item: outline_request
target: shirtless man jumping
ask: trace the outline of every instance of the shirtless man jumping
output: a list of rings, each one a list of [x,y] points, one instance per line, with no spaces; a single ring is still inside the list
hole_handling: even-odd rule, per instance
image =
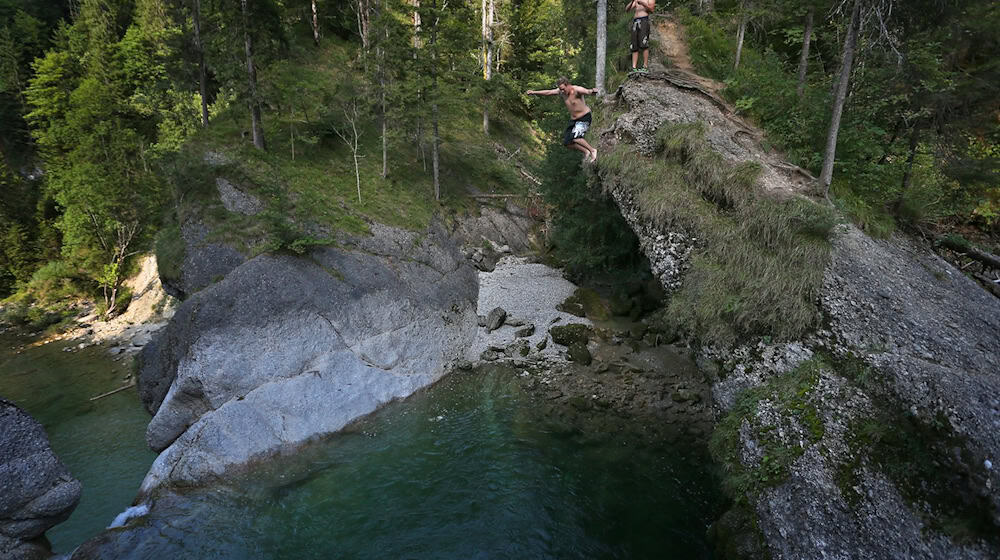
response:
[[[627,6],[625,11],[634,11],[633,20],[630,27],[631,42],[632,72],[640,71],[648,73],[648,61],[649,51],[648,47],[650,31],[649,15],[655,10],[655,0],[631,0]],[[643,66],[639,70],[637,66],[639,51],[642,51],[643,59]]]
[[[596,94],[598,90],[594,88],[585,88],[570,84],[568,78],[560,77],[557,83],[557,88],[548,90],[530,90],[525,93],[529,95],[541,95],[545,96],[558,95],[562,97],[571,116],[571,120],[564,134],[563,143],[567,148],[576,150],[585,153],[584,161],[591,162],[597,161],[597,150],[590,145],[583,137],[589,128],[592,121],[591,111],[581,96],[588,94]]]

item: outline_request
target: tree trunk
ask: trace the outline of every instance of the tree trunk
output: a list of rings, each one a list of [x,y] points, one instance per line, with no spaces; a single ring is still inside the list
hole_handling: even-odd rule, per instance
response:
[[[369,0],[356,0],[355,6],[357,18],[358,29],[362,42],[363,49],[367,53],[370,46],[370,15]]]
[[[378,72],[381,108],[380,112],[381,122],[382,158],[382,171],[381,175],[383,179],[387,177],[388,172],[387,159],[387,115],[385,61],[385,47],[381,43],[377,52],[378,59]],[[388,28],[383,18],[379,17],[379,21],[382,26],[382,40],[388,43]],[[384,9],[383,0],[377,0],[380,13]]]
[[[252,126],[252,134],[254,146],[260,150],[266,149],[264,137],[261,122],[261,110],[257,92],[257,80],[255,66],[253,60],[253,51],[252,40],[249,28],[248,0],[241,0],[242,14],[243,18],[245,42],[245,49],[248,78],[249,93],[250,97],[249,103],[251,112]]]
[[[420,46],[421,19],[419,10],[420,6],[420,0],[411,0],[413,9],[413,14],[412,21],[413,25],[412,46],[412,56],[415,67],[418,60],[418,51]],[[426,173],[426,158],[422,135],[422,119],[421,110],[417,112],[415,126],[415,141],[420,153],[423,170]],[[422,107],[423,92],[418,90],[417,93],[417,105]]]
[[[437,98],[438,94],[437,87],[437,67],[438,57],[436,39],[438,23],[440,18],[437,12],[437,0],[432,0],[432,9],[434,16],[434,21],[431,30],[431,55],[432,59],[431,63],[432,77],[432,127],[433,131],[432,146],[433,183],[435,196],[435,200],[440,200],[439,155],[439,111]]]
[[[319,47],[320,38],[316,0],[311,0],[312,22],[313,37],[315,45]]]
[[[192,12],[194,36],[198,59],[199,67],[199,88],[201,99],[201,105],[202,123],[203,127],[207,127],[209,123],[209,119],[207,99],[207,74],[204,56],[204,51],[200,28],[200,0],[194,0]]]
[[[733,70],[736,71],[740,64],[746,28],[749,20],[748,14],[745,11],[741,16],[737,34],[737,41],[735,58]],[[746,9],[745,4],[742,8]]]
[[[698,0],[698,8],[699,14],[705,14],[713,11],[713,0]]]
[[[828,132],[823,164],[820,179],[820,185],[825,197],[829,200],[829,191],[832,179],[837,139],[841,118],[847,95],[849,82],[860,24],[860,0],[854,0],[849,27],[844,43],[837,88],[834,99],[830,124]]]
[[[413,12],[413,27],[414,29],[412,46],[414,50],[414,61],[417,57],[416,50],[420,48],[420,43],[419,36],[421,29],[421,19],[419,11],[420,5],[420,0],[412,0]]]
[[[963,243],[953,237],[945,236],[941,236],[936,239],[937,244],[958,253],[962,253],[969,257],[995,269],[1000,270],[1000,256],[995,255],[972,246],[967,242]]]
[[[605,83],[607,40],[607,0],[598,0],[597,5],[597,26],[596,67],[595,78],[596,84],[599,94],[603,94],[605,90]]]
[[[909,151],[902,181],[901,190],[894,204],[894,210],[897,214],[901,210],[907,193],[910,187],[912,179],[912,172],[919,141],[919,121],[914,123],[911,131],[909,143]]]
[[[800,99],[803,97],[806,80],[810,42],[813,29],[814,11],[814,7],[810,6],[807,12],[800,60],[798,71],[798,77],[797,94]]]
[[[482,39],[483,61],[483,75],[485,81],[490,81],[492,76],[494,52],[495,47],[494,42],[494,34],[493,30],[495,14],[495,9],[494,0],[482,0]],[[489,99],[484,99],[483,120],[483,126],[484,134],[489,135]]]

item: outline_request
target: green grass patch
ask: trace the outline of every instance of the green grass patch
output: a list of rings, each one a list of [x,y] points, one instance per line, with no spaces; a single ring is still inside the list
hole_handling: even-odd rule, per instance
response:
[[[441,201],[434,200],[430,122],[422,123],[420,135],[389,123],[388,177],[382,178],[382,147],[378,117],[370,102],[376,97],[361,84],[355,45],[329,38],[320,49],[298,45],[292,59],[261,70],[260,79],[268,105],[263,121],[267,151],[255,150],[249,138],[249,116],[244,105],[222,101],[210,126],[193,136],[177,158],[171,174],[177,191],[183,193],[182,214],[193,214],[210,224],[216,237],[252,252],[303,249],[311,244],[330,242],[338,232],[366,234],[369,223],[376,222],[413,230],[425,229],[435,215],[452,215],[473,211],[475,204],[470,192],[524,194],[531,190],[517,170],[518,165],[536,169],[543,146],[524,116],[497,109],[491,116],[490,137],[482,133],[482,108],[476,103],[442,104],[440,131]],[[215,192],[215,177],[224,177],[241,190],[262,200],[267,210],[256,216],[243,216],[224,211]],[[348,126],[344,111],[354,98],[361,98],[359,151],[360,201],[353,152],[334,131]],[[218,154],[215,162],[204,162],[206,153]]]
[[[817,300],[831,247],[827,238],[837,219],[831,210],[804,199],[794,198],[779,200],[765,195],[756,185],[759,169],[754,163],[732,165],[709,147],[701,124],[664,125],[659,129],[659,154],[652,158],[643,158],[634,147],[621,143],[600,161],[599,172],[605,184],[620,183],[634,193],[644,215],[662,229],[680,229],[698,240],[698,249],[682,286],[671,300],[670,310],[682,324],[709,342],[730,343],[743,336],[760,335],[783,339],[796,338],[820,322]]]
[[[180,229],[177,225],[170,225],[159,232],[154,243],[154,249],[159,275],[169,281],[180,281],[182,272],[182,267],[186,249]]]
[[[775,433],[776,426],[762,426],[757,419],[757,411],[764,400],[774,404],[783,418],[793,419],[802,429],[809,444],[820,442],[826,430],[816,407],[810,399],[819,377],[820,369],[830,367],[823,361],[815,358],[805,362],[795,369],[771,380],[765,385],[745,391],[736,403],[717,425],[709,444],[711,455],[724,469],[723,486],[728,495],[739,503],[759,495],[764,489],[779,485],[787,479],[790,466],[804,453],[804,447],[782,442]],[[745,421],[750,425],[750,431],[763,453],[758,465],[751,467],[744,465],[741,459],[744,447],[739,431]]]

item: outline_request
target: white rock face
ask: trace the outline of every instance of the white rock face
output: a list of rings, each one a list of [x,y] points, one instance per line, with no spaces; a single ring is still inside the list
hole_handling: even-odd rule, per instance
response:
[[[337,431],[351,421],[439,379],[463,353],[477,332],[475,310],[476,274],[443,235],[421,235],[380,227],[375,237],[363,240],[364,250],[318,249],[307,258],[262,255],[240,266],[228,276],[182,303],[170,325],[141,354],[140,396],[155,415],[146,432],[152,449],[161,450],[139,492],[148,495],[162,485],[182,486],[207,483],[230,468],[261,459]]]

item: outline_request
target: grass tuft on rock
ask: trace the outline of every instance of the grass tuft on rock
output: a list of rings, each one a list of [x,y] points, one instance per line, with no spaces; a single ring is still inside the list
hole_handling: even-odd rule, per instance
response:
[[[819,324],[818,297],[831,246],[827,238],[838,221],[831,210],[803,198],[776,199],[757,188],[760,167],[754,162],[730,163],[712,149],[705,140],[703,124],[664,124],[657,133],[658,154],[647,159],[633,146],[621,143],[603,157],[598,171],[606,188],[617,183],[634,194],[644,216],[663,230],[679,230],[696,239],[697,248],[683,285],[673,297],[669,309],[686,326],[707,341],[728,344],[743,336],[765,335],[780,339],[793,339]]]

